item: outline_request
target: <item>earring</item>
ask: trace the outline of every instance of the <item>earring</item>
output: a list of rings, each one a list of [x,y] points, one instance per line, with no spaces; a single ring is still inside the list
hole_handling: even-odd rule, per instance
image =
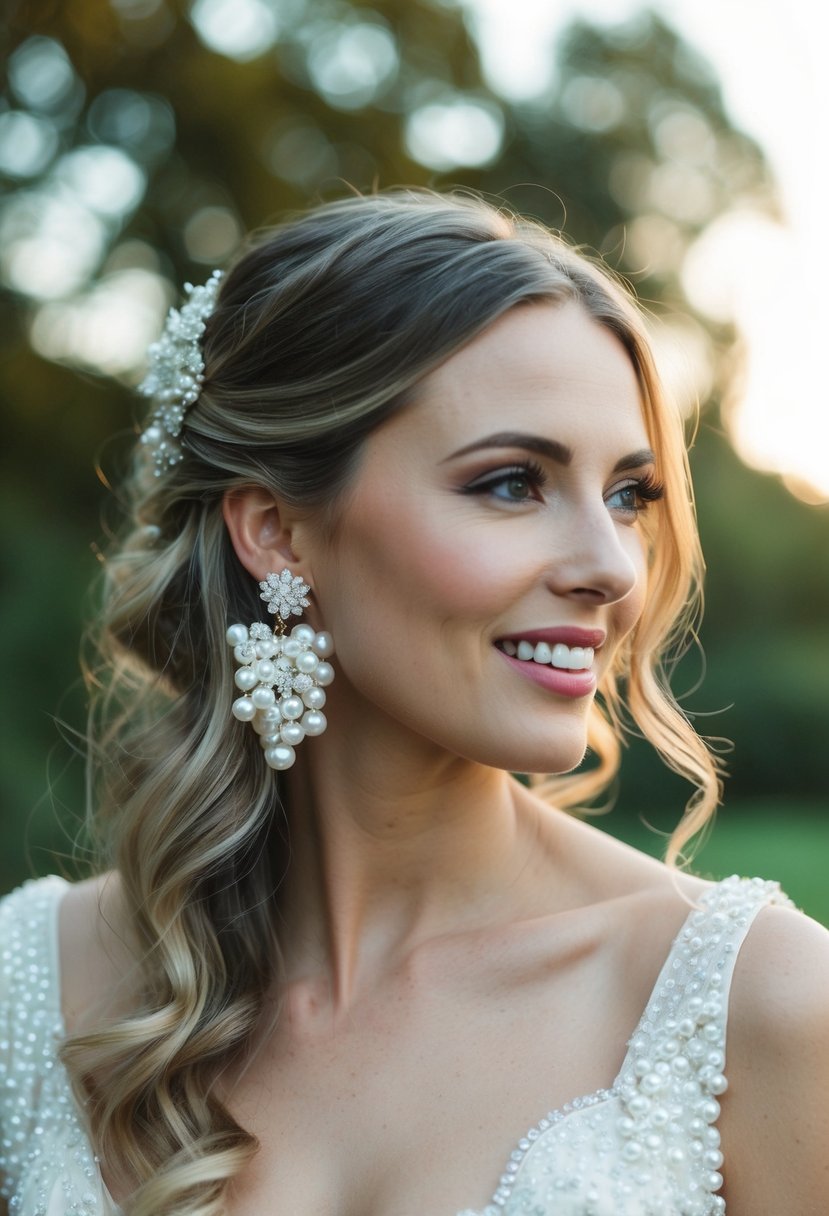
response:
[[[295,746],[305,737],[323,734],[328,723],[322,709],[326,701],[325,689],[334,679],[334,669],[327,660],[334,654],[333,640],[328,632],[317,632],[305,622],[294,626],[289,636],[285,634],[285,623],[291,615],[300,615],[308,605],[309,586],[286,567],[280,574],[270,573],[260,582],[261,598],[276,617],[275,629],[264,623],[230,625],[226,637],[239,667],[235,674],[235,683],[243,695],[233,702],[232,713],[237,720],[251,722],[260,739],[266,763],[273,769],[281,771],[290,768],[296,760]]]

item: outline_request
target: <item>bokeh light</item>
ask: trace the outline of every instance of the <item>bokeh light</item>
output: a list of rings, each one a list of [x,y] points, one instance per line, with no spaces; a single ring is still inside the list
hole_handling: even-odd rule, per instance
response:
[[[430,102],[419,107],[407,118],[405,137],[407,150],[414,159],[435,170],[449,170],[459,166],[483,166],[491,163],[499,153],[504,135],[504,122],[502,110],[492,102],[460,95]]]
[[[190,19],[200,39],[208,48],[239,62],[244,62],[260,56],[272,47],[278,35],[278,21],[274,4],[261,0],[195,0],[190,12]]]
[[[347,24],[331,22],[317,32],[308,50],[307,65],[313,86],[333,107],[344,109],[358,109],[374,101],[392,81],[397,73],[399,62],[397,47],[393,33],[378,19]]]

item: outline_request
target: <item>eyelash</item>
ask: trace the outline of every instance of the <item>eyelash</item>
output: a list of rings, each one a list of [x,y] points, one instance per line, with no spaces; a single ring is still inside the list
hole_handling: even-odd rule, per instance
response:
[[[664,497],[664,484],[656,480],[654,474],[648,473],[642,477],[634,480],[616,489],[614,495],[631,489],[635,491],[638,501],[637,507],[631,508],[636,515],[643,513],[652,502],[658,501]]]
[[[463,493],[479,495],[493,492],[494,488],[516,478],[523,478],[535,489],[542,489],[548,482],[548,475],[537,462],[528,460],[500,470],[496,474],[490,475],[464,488]],[[634,513],[638,515],[646,510],[650,503],[660,500],[664,495],[664,485],[650,473],[617,488],[610,497],[628,490],[635,490],[638,502],[634,508],[618,508],[626,513]],[[528,500],[514,499],[510,500],[501,498],[501,501],[519,502]]]

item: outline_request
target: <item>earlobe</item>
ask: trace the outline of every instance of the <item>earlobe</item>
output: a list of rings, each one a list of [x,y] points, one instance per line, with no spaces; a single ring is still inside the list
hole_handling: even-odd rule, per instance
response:
[[[223,516],[232,544],[241,564],[257,580],[263,580],[269,571],[281,569],[287,563],[295,563],[298,559],[292,547],[291,529],[277,500],[264,487],[247,487],[227,492],[223,501]]]

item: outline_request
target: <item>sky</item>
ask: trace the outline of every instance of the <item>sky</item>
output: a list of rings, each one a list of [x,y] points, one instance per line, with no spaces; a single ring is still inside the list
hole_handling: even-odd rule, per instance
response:
[[[732,437],[744,460],[780,474],[792,492],[807,502],[829,503],[829,396],[826,367],[829,320],[826,206],[829,189],[829,77],[825,62],[825,43],[815,21],[821,6],[813,0],[665,0],[652,0],[651,6],[710,59],[720,78],[726,107],[733,121],[758,140],[776,172],[786,224],[781,227],[758,215],[738,213],[716,222],[695,250],[686,267],[685,286],[694,305],[713,316],[733,318],[743,345],[743,367],[735,383]],[[529,96],[547,83],[557,34],[574,15],[609,23],[623,20],[642,6],[632,0],[464,0],[479,32],[487,75],[498,90],[516,98]]]

